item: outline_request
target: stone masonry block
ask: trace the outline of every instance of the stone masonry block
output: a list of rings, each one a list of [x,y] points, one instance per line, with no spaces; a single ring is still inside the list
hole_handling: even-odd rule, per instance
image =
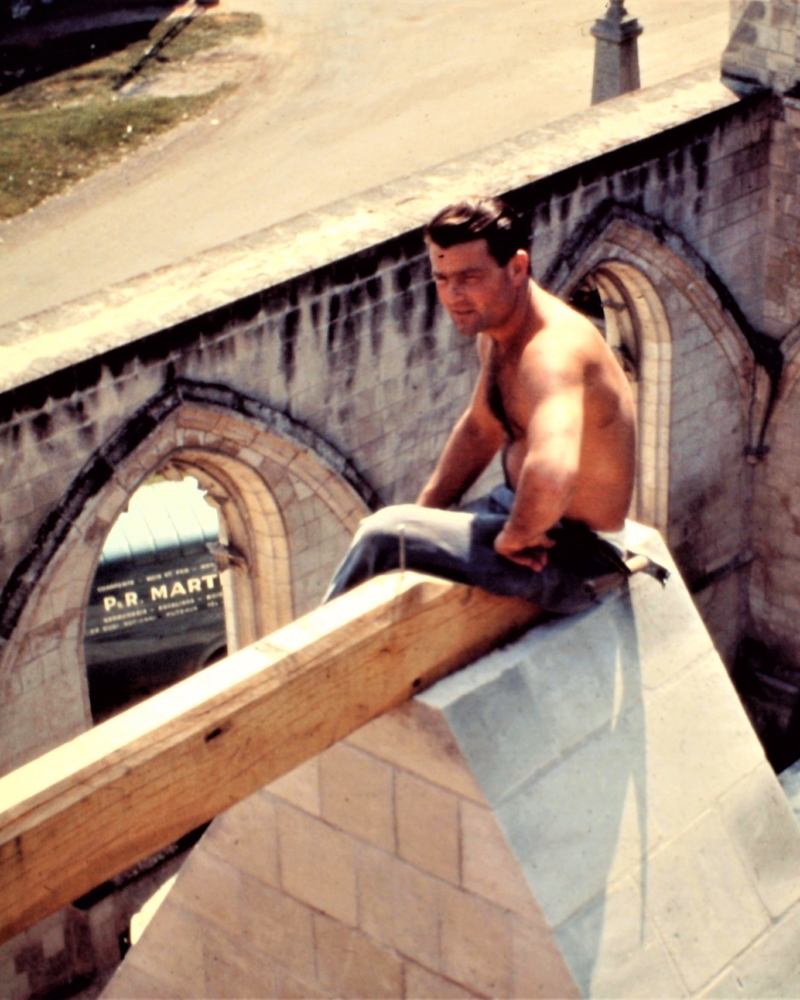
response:
[[[410,961],[406,961],[404,965],[405,975],[405,991],[404,996],[410,998],[437,998],[437,1000],[467,1000],[478,995],[465,987],[430,971]]]
[[[512,931],[512,996],[519,998],[560,998],[564,1000],[580,997],[581,994],[560,950],[543,919],[533,922],[514,916],[511,921]]]
[[[652,578],[639,576],[632,581],[630,589],[630,601],[633,614],[642,685],[647,689],[655,689],[689,664],[713,650],[712,642],[685,587],[669,586],[663,589]]]
[[[439,888],[442,883],[399,859],[373,848],[366,848],[361,852],[358,883],[360,928],[371,937],[430,968],[439,969]]]
[[[621,723],[598,733],[538,778],[533,778],[494,810],[533,893],[551,927],[559,924],[603,890],[613,875],[635,870],[647,845],[637,809],[631,808],[627,799],[645,784],[646,764],[646,741],[640,713],[629,713]]]
[[[702,994],[703,998],[719,998],[725,1000],[736,998],[784,998],[800,996],[800,949],[796,946],[800,935],[800,908],[796,907],[776,924],[750,949],[735,960],[731,967]]]
[[[296,898],[350,925],[355,925],[357,920],[356,885],[356,846],[351,838],[320,821],[287,806],[278,806],[278,824],[282,882],[283,889]],[[323,856],[325,860],[324,866],[318,863]]]
[[[462,983],[469,984],[477,991],[493,997],[507,997],[512,995],[512,925],[508,913],[480,898],[447,886],[441,886],[441,969],[444,974]]]
[[[783,790],[775,783],[771,768],[765,761],[759,768],[732,789],[721,801],[720,806],[726,830],[745,866],[750,869],[760,897],[773,919],[779,917],[800,899],[800,829]]]
[[[181,875],[169,897],[172,906],[180,908],[200,921],[216,924],[232,933],[239,934],[243,930],[240,921],[241,876],[237,869],[230,864],[206,852],[193,852],[182,868]],[[163,905],[146,929],[146,935],[154,924],[162,918]]]
[[[243,1000],[276,995],[276,967],[274,962],[255,951],[248,940],[234,934],[228,934],[221,928],[205,923],[201,928],[204,976],[207,995],[212,997],[239,998]]]
[[[646,911],[640,890],[634,879],[626,879],[611,891],[603,894],[559,928],[555,936],[574,973],[582,995],[611,997],[634,995],[638,997],[675,998],[686,996],[687,990],[676,970],[654,923]]]
[[[148,990],[137,995],[149,997],[182,998],[188,1000],[205,994],[201,933],[198,920],[180,908],[173,905],[168,900],[163,903],[146,929],[140,943],[147,942],[147,946],[131,952],[130,960],[122,969],[122,976],[112,978],[110,996],[125,998],[134,995],[124,981],[129,970],[135,970],[144,975]]]
[[[208,852],[214,856],[225,860],[238,870],[259,879],[269,885],[278,887],[279,881],[277,830],[274,801],[263,793],[253,795],[218,817],[212,828],[205,834],[205,846]]]
[[[770,924],[769,918],[716,813],[710,810],[682,835],[654,854],[648,870],[647,910],[651,913],[666,945],[689,991],[696,993],[764,932]]]
[[[321,816],[330,824],[389,852],[395,850],[395,831],[393,771],[389,765],[365,752],[345,744],[338,744],[319,756]]]
[[[240,892],[242,927],[241,940],[255,953],[269,957],[302,978],[309,978],[313,980],[315,968],[315,943],[311,909],[287,895],[252,878],[243,877]]]
[[[416,699],[372,721],[350,735],[345,742],[363,749],[396,766],[421,776],[451,791],[481,803],[485,802],[483,795],[468,768],[450,729],[439,712],[430,708],[420,699]]]
[[[493,659],[489,657],[478,666],[479,671],[491,680],[491,685],[469,686],[460,697],[456,697],[449,706],[448,716],[456,731],[464,734],[464,739],[474,750],[471,765],[490,804],[500,803],[519,784],[557,758],[558,748],[550,729],[549,720],[530,689],[523,669],[516,667],[503,672],[495,672]],[[422,696],[426,704],[437,705],[437,695],[435,690]],[[463,679],[457,675],[453,679],[454,684]],[[504,738],[498,742],[497,736],[502,731]]]
[[[102,997],[106,1000],[129,1000],[134,997],[147,998],[147,1000],[173,1000],[182,995],[179,990],[172,982],[170,976],[166,975],[164,980],[157,979],[135,966],[132,958],[121,966],[103,990]]]
[[[319,766],[319,758],[314,758],[298,766],[287,774],[273,782],[268,787],[269,793],[286,802],[313,815],[320,815]]]
[[[460,883],[461,867],[461,848],[459,832],[459,799],[451,793],[406,772],[399,771],[396,777],[395,790],[397,806],[397,826],[398,854],[405,860],[419,868],[456,885]]]
[[[528,919],[539,921],[543,919],[526,884],[516,859],[509,848],[504,835],[491,811],[466,800],[461,800],[460,805],[463,873],[462,886],[467,891],[481,896]]]
[[[315,914],[314,920],[318,974],[320,982],[337,997],[370,998],[396,998],[403,995],[403,963],[392,949],[382,948],[361,933],[351,929],[321,914]]]
[[[674,836],[691,823],[700,813],[732,787],[740,777],[748,774],[764,762],[763,751],[754,736],[750,723],[716,653],[710,653],[645,700],[645,720],[647,747],[647,782],[651,835]]]

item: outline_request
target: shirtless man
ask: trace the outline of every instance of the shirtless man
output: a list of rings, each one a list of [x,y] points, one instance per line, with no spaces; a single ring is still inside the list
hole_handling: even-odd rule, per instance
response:
[[[426,228],[426,240],[439,298],[460,334],[477,340],[481,369],[469,406],[453,428],[434,471],[414,505],[393,506],[365,520],[331,586],[327,600],[372,575],[402,565],[505,593],[525,596],[550,610],[568,612],[589,606],[584,581],[616,571],[624,578],[622,531],[632,494],[635,462],[635,409],[627,379],[602,336],[587,319],[531,280],[525,233],[515,212],[496,199],[481,199],[448,206]],[[458,502],[501,448],[507,485],[460,512],[445,510]],[[608,533],[605,542],[596,533]]]

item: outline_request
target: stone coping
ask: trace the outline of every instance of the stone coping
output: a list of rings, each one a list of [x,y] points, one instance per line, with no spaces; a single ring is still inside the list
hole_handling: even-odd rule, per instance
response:
[[[471,193],[502,194],[736,103],[739,99],[721,83],[716,64],[665,83],[623,96],[513,138],[302,215],[237,240],[49,310],[0,327],[0,392],[8,391],[95,356],[286,281],[416,229],[445,204]]]

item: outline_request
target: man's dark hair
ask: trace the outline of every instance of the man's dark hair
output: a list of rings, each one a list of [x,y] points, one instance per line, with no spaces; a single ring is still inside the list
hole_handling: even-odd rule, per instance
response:
[[[528,236],[521,218],[509,205],[497,198],[472,198],[450,205],[442,210],[425,226],[424,234],[427,239],[445,249],[456,245],[485,238],[490,253],[500,266],[505,266],[519,249],[526,249]]]

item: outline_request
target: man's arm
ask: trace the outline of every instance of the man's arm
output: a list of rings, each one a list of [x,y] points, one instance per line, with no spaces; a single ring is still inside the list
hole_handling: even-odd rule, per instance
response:
[[[564,515],[574,494],[579,468],[584,416],[584,392],[583,373],[574,362],[560,367],[533,367],[526,377],[534,404],[528,427],[528,447],[517,484],[515,499],[509,519],[495,541],[495,549],[500,555],[540,571],[547,563],[546,549],[554,544],[546,533]]]
[[[478,344],[481,357],[481,371],[469,406],[458,420],[445,445],[433,473],[416,500],[418,505],[445,509],[458,501],[490,463],[503,442],[503,430],[501,425],[488,407],[486,362],[488,354],[488,343],[481,337]]]

